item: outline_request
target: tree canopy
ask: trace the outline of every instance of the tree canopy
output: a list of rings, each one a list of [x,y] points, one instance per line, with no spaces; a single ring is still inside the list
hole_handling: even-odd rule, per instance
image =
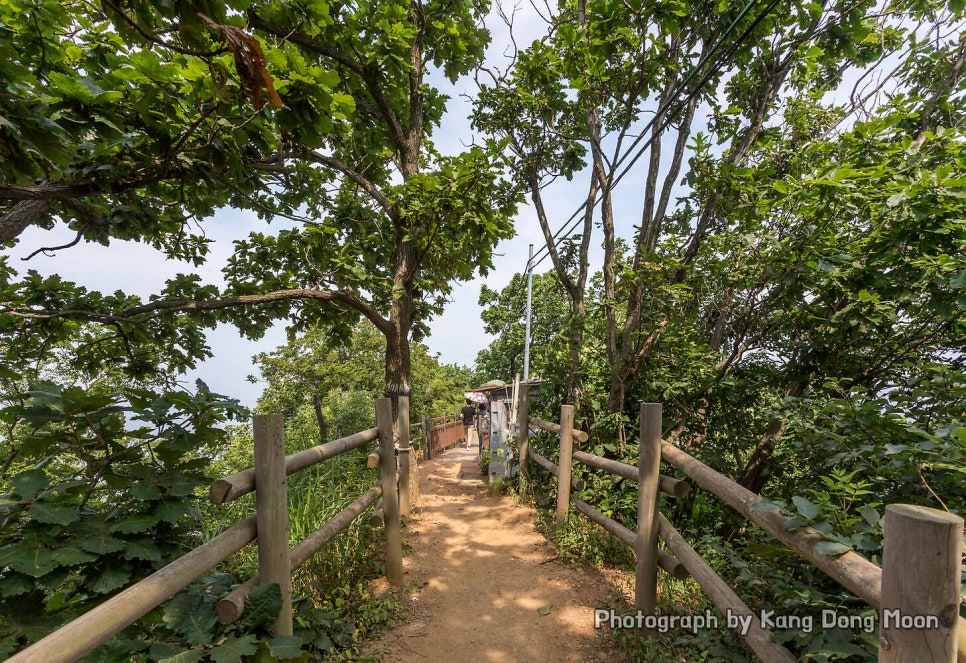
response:
[[[511,236],[516,206],[529,198],[554,271],[535,279],[534,371],[553,380],[549,398],[576,404],[597,455],[632,457],[637,443],[626,425],[642,400],[665,403],[666,436],[755,491],[768,491],[795,524],[810,522],[836,545],[877,555],[881,531],[878,506],[900,500],[962,511],[966,396],[966,162],[963,3],[926,0],[770,2],[563,0],[544,14],[547,34],[513,53],[506,71],[484,65],[489,4],[459,0],[255,2],[201,0],[94,3],[14,0],[0,5],[0,417],[0,601],[26,613],[0,612],[0,653],[10,651],[172,557],[200,528],[195,496],[225,442],[224,423],[247,412],[200,383],[191,393],[177,387],[176,378],[211,353],[205,331],[227,322],[255,340],[278,320],[290,330],[290,344],[257,359],[268,388],[258,407],[290,413],[304,431],[339,406],[351,428],[374,395],[411,396],[415,411],[433,413],[467,385],[463,369],[438,365],[420,341],[456,283],[491,270],[496,243]],[[58,255],[82,243],[140,242],[197,269],[212,258],[206,230],[216,209],[252,210],[264,225],[235,243],[219,284],[188,271],[144,298],[125,291],[99,292],[12,260],[25,233],[67,227],[73,240],[36,250]],[[508,381],[522,367],[523,274],[502,291],[481,290],[486,329],[500,338],[477,358],[477,369]],[[482,83],[471,118],[481,140],[455,151],[433,141],[448,101],[432,80],[470,75]],[[697,496],[680,513],[715,528],[724,546],[740,533]],[[569,221],[549,211],[562,186],[581,199]],[[626,502],[618,485],[607,498],[618,518]],[[815,638],[797,644],[811,655],[824,645]]]
[[[27,226],[68,225],[81,241],[139,240],[163,250],[167,256],[203,263],[208,250],[203,224],[215,209],[228,205],[254,210],[267,221],[283,218],[295,225],[274,233],[258,232],[239,242],[223,274],[228,287],[221,289],[190,274],[177,277],[147,302],[121,292],[106,294],[32,272],[19,276],[6,262],[0,272],[5,334],[19,336],[18,356],[39,356],[45,347],[22,339],[65,338],[86,321],[105,328],[81,353],[93,363],[124,357],[130,374],[189,367],[208,353],[202,332],[221,321],[231,322],[256,339],[274,319],[287,319],[293,330],[322,325],[345,337],[358,317],[366,317],[387,338],[386,393],[409,393],[409,338],[420,337],[454,283],[490,266],[492,246],[509,233],[515,195],[498,177],[501,156],[483,146],[447,156],[429,140],[447,100],[425,80],[433,68],[453,79],[479,62],[489,34],[476,24],[486,7],[470,3],[291,4],[143,3],[135,10],[108,3],[92,11],[86,3],[46,3],[29,8],[9,5],[3,10],[5,91],[1,103],[4,180],[0,187],[1,241],[12,245]]]

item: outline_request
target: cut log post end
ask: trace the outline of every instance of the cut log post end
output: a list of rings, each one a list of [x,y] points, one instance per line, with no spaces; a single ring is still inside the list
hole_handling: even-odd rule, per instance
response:
[[[658,566],[674,578],[678,580],[684,580],[692,576],[685,566],[671,554],[662,550],[658,550]]]
[[[378,467],[381,458],[381,454],[379,450],[376,450],[368,454],[366,461],[366,467],[369,469],[373,469]]]
[[[244,598],[238,599],[230,595],[218,601],[216,605],[216,616],[220,624],[231,624],[238,620],[244,610]]]
[[[209,487],[209,496],[212,502],[216,504],[222,504],[227,502],[232,488],[231,484],[223,479],[216,479]]]
[[[690,493],[690,485],[685,481],[662,475],[661,475],[659,485],[661,492],[680,499],[688,497]]]

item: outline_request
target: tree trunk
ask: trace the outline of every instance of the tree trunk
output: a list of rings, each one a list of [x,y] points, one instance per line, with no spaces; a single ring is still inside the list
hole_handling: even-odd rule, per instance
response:
[[[776,442],[783,436],[787,426],[786,421],[779,419],[774,419],[769,425],[765,432],[758,441],[751,455],[742,472],[740,485],[758,494],[767,481],[770,463]],[[807,379],[791,381],[786,393],[786,397],[800,397],[804,392],[808,383]]]
[[[567,404],[578,406],[582,392],[580,376],[580,369],[582,362],[582,348],[585,320],[585,309],[584,300],[581,298],[574,302],[571,323],[571,329],[569,341],[569,364],[567,376]]]

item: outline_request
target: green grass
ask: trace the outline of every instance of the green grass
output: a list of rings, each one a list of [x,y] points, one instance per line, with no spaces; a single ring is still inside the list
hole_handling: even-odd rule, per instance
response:
[[[392,625],[392,615],[396,602],[395,594],[378,595],[372,588],[373,581],[384,575],[383,544],[382,530],[369,527],[367,510],[293,573],[292,590],[296,605],[296,631],[306,643],[313,642],[313,660],[341,661],[365,660],[363,642]],[[328,460],[288,477],[287,484],[290,547],[294,547],[376,483],[378,479],[377,471],[365,468],[366,449],[357,449]],[[254,513],[254,494],[249,494],[229,505],[206,507],[205,531],[215,534]],[[257,573],[257,546],[251,544],[223,564],[220,569],[243,581]]]

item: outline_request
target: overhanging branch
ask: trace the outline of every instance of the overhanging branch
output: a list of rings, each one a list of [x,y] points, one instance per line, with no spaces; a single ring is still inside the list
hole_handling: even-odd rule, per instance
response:
[[[121,324],[139,324],[169,314],[209,312],[244,306],[252,306],[297,300],[310,300],[342,303],[356,310],[373,323],[384,334],[389,335],[394,332],[390,322],[377,312],[370,304],[353,293],[342,291],[303,289],[288,289],[262,293],[207,300],[161,300],[126,309],[118,313],[103,313],[81,310],[43,311],[8,308],[0,311],[19,318],[35,320],[71,319],[112,325]]]

